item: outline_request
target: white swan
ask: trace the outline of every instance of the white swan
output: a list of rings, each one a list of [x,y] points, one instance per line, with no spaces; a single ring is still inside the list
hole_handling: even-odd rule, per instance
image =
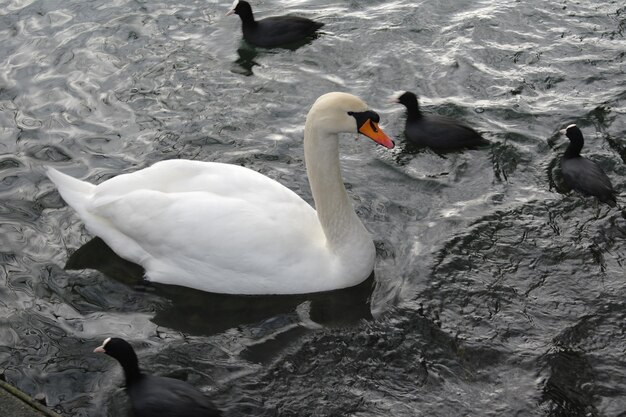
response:
[[[334,92],[319,97],[308,113],[304,133],[304,148],[306,167],[317,211],[292,191],[272,179],[244,167],[221,163],[184,160],[167,160],[130,174],[123,174],[95,186],[48,168],[47,174],[65,201],[78,213],[89,231],[100,237],[120,256],[144,267],[148,281],[185,286],[209,292],[233,294],[296,294],[326,291],[354,286],[369,277],[374,267],[375,249],[371,236],[355,213],[344,186],[340,172],[338,134],[342,132],[359,132],[388,148],[395,146],[392,141],[378,126],[378,115],[368,109],[365,103],[354,95]]]

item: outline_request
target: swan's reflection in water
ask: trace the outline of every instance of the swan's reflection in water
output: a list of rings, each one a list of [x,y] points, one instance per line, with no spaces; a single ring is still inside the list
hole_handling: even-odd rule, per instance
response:
[[[297,311],[315,324],[327,327],[344,326],[356,323],[362,319],[371,319],[370,299],[374,286],[374,274],[357,286],[345,289],[322,293],[295,295],[249,296],[209,293],[185,287],[147,282],[143,280],[143,268],[118,256],[101,239],[96,237],[82,246],[70,256],[65,266],[67,270],[96,269],[109,277],[128,285],[134,285],[141,283],[153,288],[156,293],[171,302],[158,310],[152,320],[155,324],[194,335],[212,335],[241,325],[259,322],[278,315],[291,314]]]

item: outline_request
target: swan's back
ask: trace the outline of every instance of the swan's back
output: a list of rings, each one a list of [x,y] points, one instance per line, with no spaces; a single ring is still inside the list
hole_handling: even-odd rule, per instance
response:
[[[93,193],[96,187],[92,184],[82,181],[68,175],[62,173],[52,168],[48,167],[46,173],[49,178],[55,185],[65,202],[77,211],[81,215],[85,211],[85,207],[87,200]]]
[[[230,293],[274,293],[315,292],[316,280],[299,281],[296,271],[307,270],[323,279],[333,264],[326,247],[326,239],[313,208],[292,191],[264,175],[243,167],[228,164],[182,160],[167,160],[136,172],[115,177],[95,186],[50,169],[48,174],[67,203],[75,209],[89,230],[103,239],[115,252],[145,268],[147,278],[161,283],[182,285],[211,292]]]

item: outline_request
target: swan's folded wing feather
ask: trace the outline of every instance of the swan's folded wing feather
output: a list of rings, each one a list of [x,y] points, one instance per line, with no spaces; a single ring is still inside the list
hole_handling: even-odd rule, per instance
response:
[[[226,270],[243,273],[249,270],[261,275],[278,265],[292,263],[306,253],[310,255],[316,251],[324,252],[325,238],[314,210],[300,198],[289,201],[275,199],[270,195],[257,193],[254,204],[248,198],[226,197],[206,192],[166,193],[159,191],[141,189],[122,195],[98,195],[93,198],[88,210],[101,224],[108,225],[105,230],[91,230],[102,237],[117,253],[129,253],[126,248],[139,246],[140,250],[134,250],[141,258],[129,260],[143,264],[151,259],[160,262],[166,261],[172,265],[185,264],[211,265],[215,272]],[[91,229],[89,221],[85,220],[87,227]]]

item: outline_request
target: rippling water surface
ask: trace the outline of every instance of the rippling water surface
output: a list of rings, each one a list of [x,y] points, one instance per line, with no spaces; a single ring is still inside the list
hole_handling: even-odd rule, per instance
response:
[[[626,405],[626,273],[626,223],[620,211],[562,190],[557,161],[566,143],[556,132],[575,121],[586,136],[585,154],[602,165],[626,204],[626,75],[626,8],[618,1],[337,1],[253,1],[258,17],[291,12],[325,22],[321,37],[296,50],[254,50],[242,43],[238,18],[224,16],[232,1],[21,1],[0,2],[0,363],[5,379],[31,394],[44,393],[50,406],[66,416],[120,416],[127,411],[118,364],[91,351],[106,337],[119,334],[135,344],[145,370],[187,380],[209,394],[231,416],[624,416]],[[183,158],[239,164],[263,172],[311,200],[303,162],[303,122],[309,107],[318,96],[333,89],[355,93],[381,114],[383,128],[400,139],[404,121],[403,109],[386,101],[394,91],[408,89],[420,94],[425,111],[458,117],[477,128],[493,143],[490,148],[446,154],[411,150],[402,143],[392,151],[346,137],[341,148],[344,178],[361,218],[374,235],[379,255],[374,279],[351,291],[317,297],[245,298],[216,296],[141,282],[138,269],[113,257],[92,237],[43,174],[46,165],[96,183],[164,159]]]

